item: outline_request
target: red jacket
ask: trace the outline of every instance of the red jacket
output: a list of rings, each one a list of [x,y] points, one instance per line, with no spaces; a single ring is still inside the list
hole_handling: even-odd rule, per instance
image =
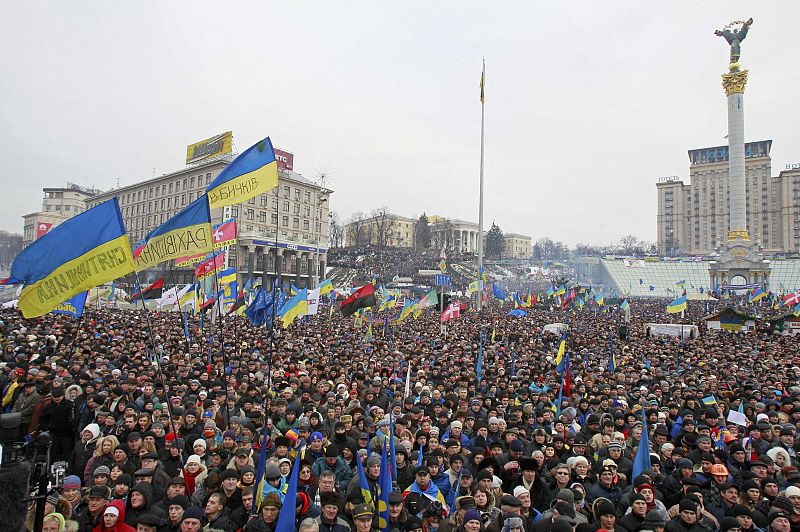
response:
[[[106,527],[102,517],[100,522],[93,530],[93,532],[137,532],[134,528],[124,522],[125,518],[125,503],[121,500],[113,500],[107,504],[103,511],[103,517],[105,514],[105,510],[108,508],[113,506],[119,510],[119,515],[115,526],[111,528]]]

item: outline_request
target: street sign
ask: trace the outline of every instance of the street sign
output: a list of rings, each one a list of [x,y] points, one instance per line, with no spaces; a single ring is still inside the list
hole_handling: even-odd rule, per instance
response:
[[[435,277],[435,282],[436,286],[450,286],[451,284],[451,276],[449,275],[441,274],[437,274]]]

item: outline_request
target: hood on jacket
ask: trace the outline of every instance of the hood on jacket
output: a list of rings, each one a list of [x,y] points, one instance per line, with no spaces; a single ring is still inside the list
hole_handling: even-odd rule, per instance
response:
[[[103,512],[103,516],[107,508],[111,507],[115,507],[119,512],[119,517],[116,523],[124,523],[126,514],[125,506],[125,502],[121,500],[117,499],[110,502],[104,507]]]
[[[135,485],[130,491],[130,493],[137,492],[139,492],[143,494],[145,498],[145,505],[143,509],[149,509],[152,505],[153,494],[152,491],[152,487],[149,483],[141,482]],[[131,502],[131,498],[129,493],[127,507],[132,509]],[[137,509],[138,512],[142,510]]]

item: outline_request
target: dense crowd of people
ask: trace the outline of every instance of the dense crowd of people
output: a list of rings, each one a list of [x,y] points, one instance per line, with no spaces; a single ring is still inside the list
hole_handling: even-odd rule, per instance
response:
[[[643,323],[676,320],[701,326],[705,305],[691,302],[685,316],[664,314],[664,300],[631,300],[628,334],[618,337],[625,314],[616,308],[563,309],[544,300],[524,317],[512,317],[495,302],[449,321],[444,332],[434,311],[399,323],[357,327],[352,320],[326,308],[273,333],[252,326],[242,317],[228,318],[212,326],[192,317],[187,338],[178,313],[89,309],[80,320],[58,315],[25,321],[15,309],[0,312],[2,343],[2,411],[20,413],[24,437],[50,432],[50,462],[67,461],[68,476],[48,493],[43,529],[48,532],[275,531],[294,462],[300,460],[294,527],[303,531],[365,532],[379,529],[377,497],[382,453],[390,437],[396,446],[396,471],[388,501],[389,531],[630,532],[797,532],[800,528],[800,482],[797,429],[800,418],[800,354],[792,336],[704,331],[696,338],[648,337]],[[550,322],[567,324],[566,349],[571,365],[559,368],[555,360],[561,337],[542,331]],[[638,472],[635,463],[643,436],[650,442],[650,467]],[[741,411],[746,423],[732,423],[728,414]],[[391,311],[373,314],[376,321],[397,315]],[[359,479],[359,460],[367,486]],[[33,507],[27,525],[33,530]],[[256,484],[261,469],[265,483]]]
[[[426,270],[435,269],[441,257],[441,250],[428,249],[420,251],[409,248],[393,247],[362,246],[357,247],[331,248],[327,254],[328,266],[347,268],[357,268],[359,280],[369,281],[377,276],[390,282],[395,276],[403,278],[410,278],[413,283],[429,284],[432,278],[428,275],[419,275],[419,270]],[[446,252],[447,262],[462,263],[474,271],[475,253],[464,253],[450,250]],[[454,287],[465,289],[471,280],[461,272],[464,270],[450,268],[448,273],[451,275]],[[476,276],[478,272],[472,272],[472,278]]]

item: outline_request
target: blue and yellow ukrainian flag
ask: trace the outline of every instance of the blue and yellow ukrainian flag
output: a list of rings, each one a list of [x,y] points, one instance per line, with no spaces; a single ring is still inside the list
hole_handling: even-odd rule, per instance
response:
[[[46,314],[59,304],[82,292],[135,271],[129,242],[116,197],[65,221],[34,242],[18,254],[12,265],[10,279],[13,283],[25,285],[19,297],[18,305],[25,318],[37,317]]]
[[[228,284],[232,283],[236,281],[237,272],[235,267],[231,267],[221,271],[217,274],[218,284],[221,285]]]
[[[630,305],[629,304],[627,300],[625,300],[620,304],[620,308],[624,311],[628,310]]]
[[[686,280],[682,280],[677,282],[676,281],[676,286],[681,288],[685,287]]]
[[[284,305],[277,314],[282,321],[284,328],[287,328],[297,317],[305,315],[308,308],[307,299],[308,295],[305,287],[288,301]]]
[[[610,373],[614,373],[617,365],[613,342],[613,335],[609,335],[610,345],[609,361],[608,368]]]
[[[677,298],[668,304],[666,309],[667,313],[679,313],[687,308],[687,303],[686,294],[684,294]]]
[[[560,364],[563,358],[565,352],[566,342],[566,334],[564,334],[560,343],[555,361],[557,365]]]
[[[228,165],[207,188],[207,192],[211,209],[237,204],[273,189],[278,185],[278,178],[277,163],[271,141],[268,137],[249,148]]]
[[[320,296],[324,296],[328,294],[334,290],[332,282],[329,278],[324,280],[319,283],[319,290]]]
[[[196,254],[209,252],[213,251],[213,244],[208,197],[203,195],[164,223],[149,233],[133,250],[134,263],[138,272],[169,260]]]
[[[400,314],[396,321],[400,322],[402,321],[413,313],[417,306],[418,300],[413,300],[407,299],[403,308],[402,309]]]
[[[748,302],[754,302],[758,301],[763,298],[767,295],[766,291],[760,287],[756,287],[748,296]]]
[[[372,495],[363,467],[360,456],[356,455],[357,468],[357,472],[359,481],[359,485],[362,497],[364,503],[374,507]],[[420,449],[420,455],[422,454]]]

